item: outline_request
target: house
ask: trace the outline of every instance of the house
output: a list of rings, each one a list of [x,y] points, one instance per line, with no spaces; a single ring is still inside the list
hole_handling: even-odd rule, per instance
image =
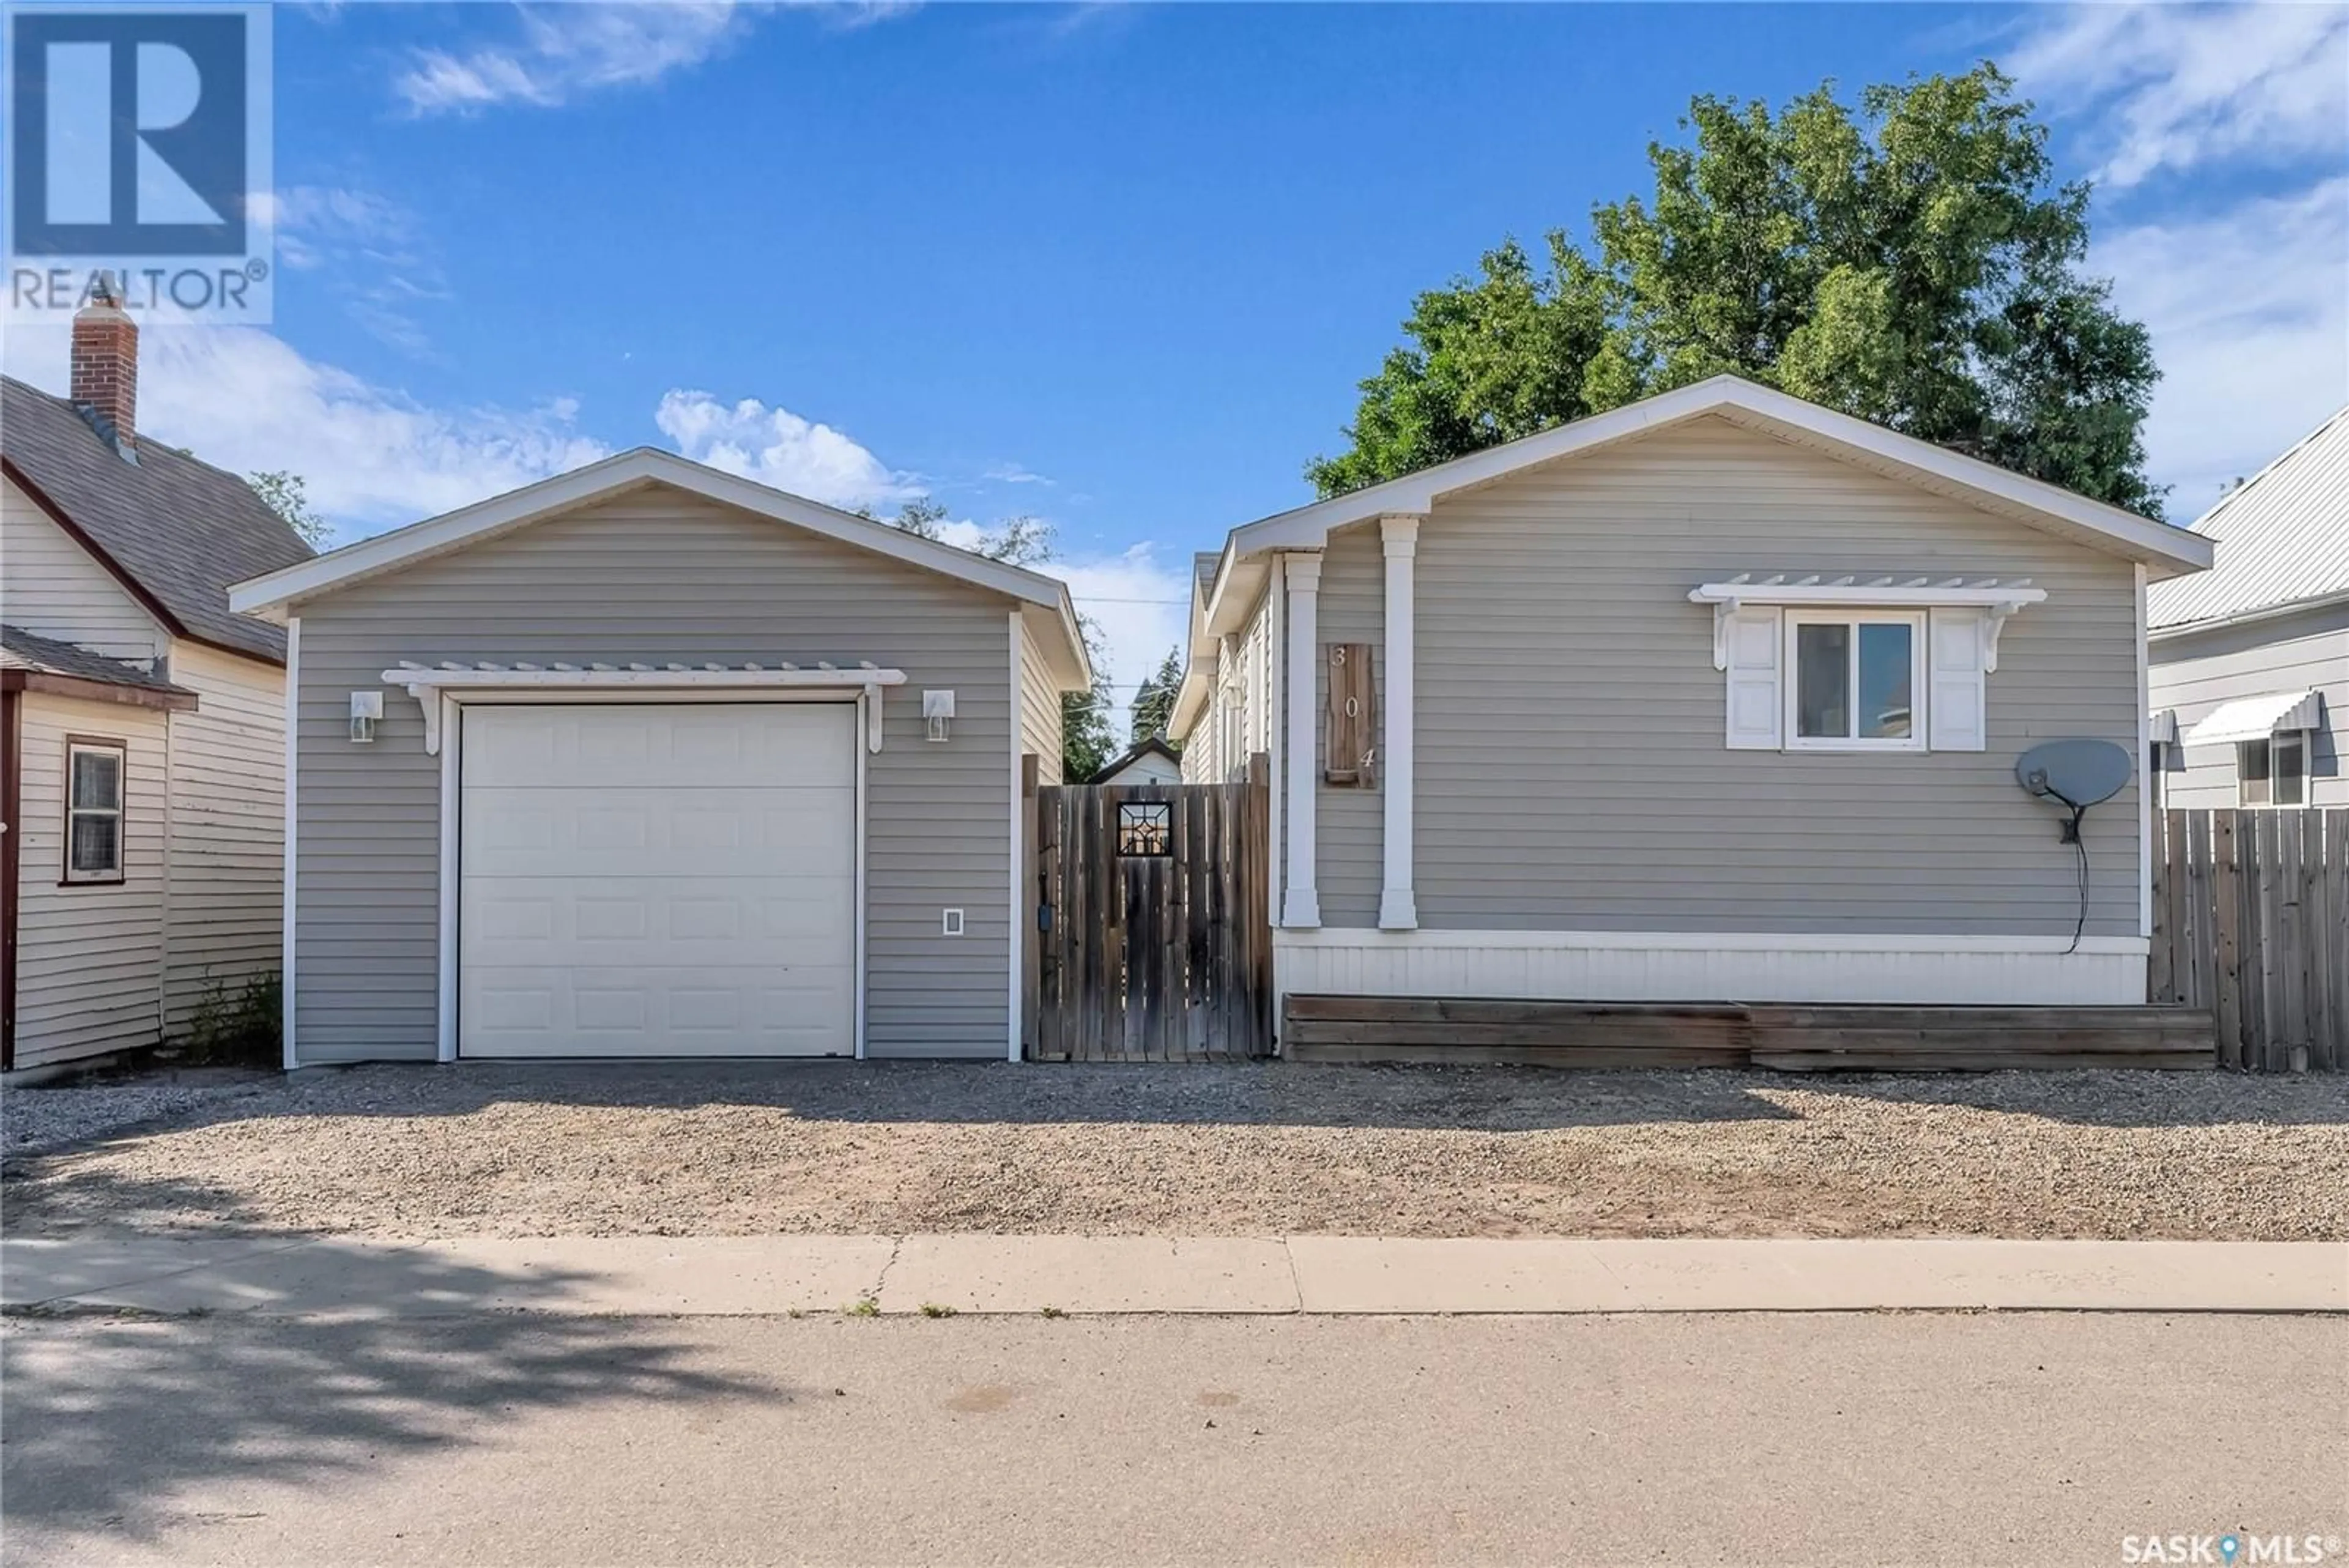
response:
[[[1573,1000],[2143,1004],[2150,925],[2147,802],[2134,782],[2087,814],[2079,846],[2060,842],[2061,815],[2017,784],[2017,755],[2046,739],[2088,737],[2144,755],[2147,587],[2209,566],[2212,541],[1732,377],[1718,378],[1234,529],[1194,595],[1186,672],[1172,718],[1189,779],[1237,780],[1257,751],[1271,762],[1275,988],[1286,992]]]
[[[1025,758],[1056,783],[1062,693],[1089,689],[1091,672],[1067,591],[1054,581],[651,450],[637,450],[239,585],[231,603],[284,627],[293,714],[284,961],[287,1066],[370,1059],[687,1055],[996,1056],[1019,1054],[1024,918]]]
[[[0,821],[1,1054],[8,1070],[32,1072],[180,1037],[212,999],[237,999],[251,981],[275,971],[280,943],[284,647],[282,631],[229,611],[227,583],[309,558],[311,549],[236,476],[139,435],[136,423],[137,327],[115,304],[99,300],[74,318],[68,399],[0,379]]]
[[[2196,521],[2193,531],[2216,545],[2217,566],[2206,575],[2159,584],[2149,594],[2151,741],[2162,805],[2172,808],[2349,806],[2349,775],[2343,771],[2344,740],[2349,740],[2349,407],[2344,409]]]
[[[1149,785],[1172,784],[1183,782],[1183,770],[1179,753],[1161,737],[1154,735],[1143,739],[1106,764],[1088,782],[1094,784],[1130,784]]]

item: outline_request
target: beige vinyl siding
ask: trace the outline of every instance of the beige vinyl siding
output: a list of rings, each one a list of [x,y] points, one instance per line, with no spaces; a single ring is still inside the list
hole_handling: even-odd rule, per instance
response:
[[[1383,883],[1383,763],[1386,680],[1384,649],[1384,557],[1380,524],[1373,522],[1331,533],[1324,551],[1318,626],[1319,648],[1315,685],[1315,777],[1324,781],[1328,742],[1329,647],[1352,642],[1371,644],[1374,691],[1381,700],[1374,722],[1375,775],[1371,787],[1337,786],[1317,781],[1318,891],[1322,924],[1328,927],[1375,927]]]
[[[166,913],[167,714],[125,704],[87,702],[27,692],[22,699],[23,768],[19,830],[18,1010],[15,1064],[19,1070],[159,1043]],[[119,884],[64,884],[66,736],[70,735],[125,741],[125,880]]]
[[[170,639],[163,628],[100,562],[56,524],[13,480],[0,480],[0,620],[42,636],[78,644],[112,658],[150,663],[166,653]]]
[[[2103,737],[2136,749],[2137,720],[2134,575],[2129,564],[1714,418],[1501,481],[1438,504],[1421,532],[1417,560],[1416,892],[1421,925],[1432,929],[1697,930],[2070,935],[2075,866],[2057,839],[2057,815],[2013,783],[2013,761],[2030,743],[2064,735]],[[1890,756],[1729,751],[1723,743],[1725,681],[1712,661],[1713,612],[1685,598],[1693,585],[1749,571],[2028,575],[2050,597],[2008,622],[1988,691],[1988,750]],[[1372,925],[1380,875],[1376,795],[1323,790],[1319,882],[1325,924]],[[2137,935],[2138,823],[2136,784],[2090,815],[2091,935]],[[1370,587],[1378,556],[1374,528],[1333,541],[1323,583],[1322,639],[1377,634]]]
[[[171,897],[165,981],[167,1033],[179,1033],[214,981],[233,999],[250,977],[280,968],[283,874],[284,671],[280,667],[181,640],[171,650],[171,678],[200,695],[199,708],[171,716],[172,837],[170,847]]]
[[[1062,702],[1041,651],[1022,618],[1019,632],[1021,641],[1020,744],[1023,753],[1037,756],[1039,784],[1052,786],[1063,783],[1062,751]]]
[[[2225,701],[2270,693],[2317,690],[2323,693],[2325,728],[2315,734],[2311,751],[2311,805],[2349,806],[2349,779],[2343,767],[2344,741],[2349,738],[2349,603],[2261,623],[2155,641],[2149,680],[2152,710],[2175,709],[2181,735]],[[2183,747],[2184,768],[2166,774],[2166,805],[2178,808],[2232,807],[2239,804],[2237,747],[2227,745]]]
[[[1271,595],[1268,593],[1258,599],[1247,621],[1236,634],[1222,640],[1206,706],[1185,742],[1182,755],[1185,781],[1194,783],[1228,783],[1245,780],[1249,755],[1268,749],[1276,717],[1272,711]]]
[[[420,709],[404,691],[388,691],[378,741],[360,746],[347,741],[347,693],[381,687],[379,673],[404,659],[873,662],[907,673],[885,701],[885,751],[867,759],[867,1042],[873,1055],[1000,1055],[1006,1041],[1009,900],[1010,600],[934,573],[662,487],[650,487],[300,606],[296,983],[298,1050],[305,1063],[434,1054],[440,759],[424,754]],[[918,692],[926,687],[957,691],[951,742],[926,742]],[[967,935],[941,935],[944,908],[965,910]]]

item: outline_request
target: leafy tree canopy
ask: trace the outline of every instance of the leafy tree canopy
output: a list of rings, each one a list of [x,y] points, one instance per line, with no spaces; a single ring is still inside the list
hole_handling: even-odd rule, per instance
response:
[[[2111,309],[2106,282],[2085,275],[2089,187],[2054,183],[2045,130],[1999,68],[1986,62],[1970,72],[1867,88],[1856,109],[1837,100],[1831,81],[1773,113],[1765,103],[1700,96],[1684,121],[1693,145],[1651,144],[1654,193],[1594,208],[1591,250],[1554,230],[1544,269],[1512,239],[1483,257],[1479,275],[1421,295],[1379,373],[1365,380],[1346,452],[1309,462],[1306,473],[1323,495],[1336,494],[1727,371],[2153,517],[2161,515],[2162,492],[2147,480],[2140,432],[2158,373],[2145,328]]]
[[[1090,780],[1120,753],[1112,719],[1113,709],[1112,692],[1107,673],[1108,657],[1101,626],[1091,617],[1079,614],[1078,622],[1094,673],[1093,683],[1088,691],[1062,693],[1062,776],[1068,784],[1081,784]]]
[[[306,487],[302,476],[289,471],[260,471],[247,475],[247,483],[263,501],[316,550],[329,548],[334,534],[333,525],[312,507],[306,497]]]
[[[1171,649],[1159,667],[1141,686],[1132,708],[1129,744],[1137,744],[1154,736],[1178,750],[1168,732],[1174,702],[1185,672],[1179,646]]]

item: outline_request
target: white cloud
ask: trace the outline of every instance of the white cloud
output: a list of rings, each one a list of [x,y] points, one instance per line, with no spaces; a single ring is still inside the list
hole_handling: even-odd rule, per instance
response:
[[[987,481],[999,483],[1054,485],[1054,481],[1015,462],[995,463],[984,471],[982,477]]]
[[[2179,171],[2225,161],[2283,162],[2340,154],[2349,144],[2349,8],[2337,5],[2252,4],[2212,7],[2137,3],[2076,5],[2045,12],[2005,61],[2025,91],[2063,109],[2095,112],[2099,125],[2090,133],[2101,183],[2130,187],[2163,169]]]
[[[655,422],[686,457],[826,504],[850,509],[902,503],[926,493],[916,476],[886,468],[870,451],[839,431],[751,398],[727,404],[705,392],[678,389],[665,394],[655,413]]]
[[[1179,645],[1187,629],[1188,579],[1185,572],[1158,560],[1154,544],[1144,542],[1112,556],[1048,562],[1040,568],[1068,583],[1078,611],[1099,623],[1107,644],[1106,670],[1112,684],[1118,737],[1123,740],[1131,703],[1142,681],[1154,672],[1169,649]]]
[[[2121,312],[2147,323],[2163,376],[2145,432],[2154,477],[2174,486],[2169,511],[2178,522],[2197,516],[2216,500],[2220,483],[2251,473],[2349,399],[2349,177],[2334,177],[2299,195],[2246,202],[2217,216],[2147,223],[2116,232],[2095,245],[2089,265],[2115,278],[2115,301]]]
[[[552,108],[600,89],[649,84],[675,71],[698,65],[729,47],[744,28],[749,9],[727,0],[671,0],[647,5],[563,4],[519,8],[520,37],[464,51],[420,49],[394,81],[394,91],[415,114],[471,113],[509,102]]]
[[[470,504],[605,456],[608,448],[576,430],[576,404],[559,400],[530,411],[487,408],[437,410],[334,367],[308,360],[282,340],[255,327],[149,327],[141,332],[139,426],[144,435],[189,449],[206,462],[236,472],[286,469],[304,476],[311,503],[341,526],[346,540]],[[18,328],[6,336],[10,372],[59,392],[66,387],[67,334],[61,328]]]
[[[391,201],[366,190],[296,185],[260,198],[263,210],[273,222],[278,263],[292,271],[315,275],[342,301],[352,318],[382,341],[419,358],[432,357],[430,338],[413,313],[419,306],[450,299],[453,294],[435,250],[414,214]]]

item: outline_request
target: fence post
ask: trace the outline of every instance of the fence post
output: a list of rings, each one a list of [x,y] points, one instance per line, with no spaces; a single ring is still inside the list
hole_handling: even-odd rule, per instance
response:
[[[2239,814],[2231,809],[2211,813],[2212,907],[2216,939],[2214,1012],[2221,1065],[2240,1068],[2247,1065],[2244,1048],[2241,961],[2241,901],[2236,843]]]

